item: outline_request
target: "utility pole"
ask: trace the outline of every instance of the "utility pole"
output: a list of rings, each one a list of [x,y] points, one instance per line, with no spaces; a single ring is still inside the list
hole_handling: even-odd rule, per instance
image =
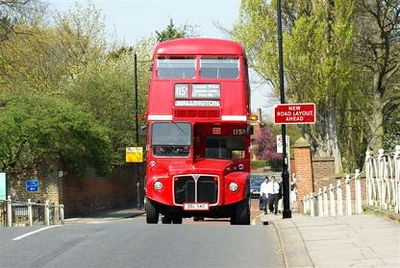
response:
[[[282,172],[283,188],[283,197],[284,209],[282,214],[283,218],[291,218],[291,213],[289,196],[290,194],[289,188],[290,184],[289,179],[288,165],[288,161],[286,147],[286,124],[282,124],[281,127],[282,127],[283,155],[283,168]],[[281,1],[277,0],[277,13],[278,47],[279,71],[280,94],[281,104],[285,104],[284,76],[283,61],[283,45],[282,28],[281,5]]]
[[[138,116],[138,87],[137,62],[137,55],[135,52],[134,57],[134,66],[135,72],[134,70],[135,92],[135,113],[136,123],[135,127],[136,133],[136,146],[140,145],[139,144],[139,139]]]
[[[135,51],[134,58],[134,79],[135,99],[135,121],[136,141],[136,146],[139,146],[139,137],[138,116],[138,78],[137,59],[137,55]],[[140,170],[139,163],[134,163],[136,176],[137,178],[136,186],[137,194],[137,208],[141,210],[140,190]]]

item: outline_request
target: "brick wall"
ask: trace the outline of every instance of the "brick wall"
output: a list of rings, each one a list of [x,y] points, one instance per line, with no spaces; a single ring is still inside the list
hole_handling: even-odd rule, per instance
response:
[[[330,183],[334,184],[335,186],[336,182],[335,173],[334,158],[313,158],[312,161],[312,166],[314,181],[314,190],[316,191],[324,186],[329,186]]]
[[[140,182],[140,198],[143,203],[144,189],[145,164],[131,165],[127,165],[116,169],[107,177],[98,177],[93,170],[88,170],[86,175],[82,178],[78,178],[71,173],[64,172],[64,176],[60,177],[57,165],[47,163],[45,167],[38,168],[38,170],[28,171],[22,174],[7,174],[7,191],[13,200],[25,201],[29,198],[36,202],[43,203],[47,200],[57,205],[64,204],[65,208],[65,216],[69,217],[77,215],[86,215],[98,211],[128,204],[132,206],[137,206],[137,191],[136,186],[139,178]],[[28,193],[25,186],[28,179],[37,179],[39,182],[39,191],[36,193]]]
[[[294,147],[295,170],[291,169],[296,173],[296,177],[297,181],[296,183],[297,189],[297,200],[301,201],[304,196],[308,194],[314,190],[314,183],[312,171],[312,165],[310,145],[302,138],[295,142]]]
[[[133,206],[137,204],[137,192],[136,185],[140,179],[141,199],[143,198],[143,179],[145,175],[144,165],[138,165],[138,169],[133,165],[126,165],[116,169],[107,177],[103,177],[97,176],[93,170],[89,170],[84,178],[77,178],[69,174],[63,179],[63,202],[65,206],[65,213],[66,217],[90,214],[99,211],[129,204]]]

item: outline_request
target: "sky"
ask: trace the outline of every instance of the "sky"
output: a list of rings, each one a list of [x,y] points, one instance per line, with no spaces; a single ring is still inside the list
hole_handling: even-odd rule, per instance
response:
[[[127,45],[132,45],[142,38],[146,38],[158,31],[165,29],[168,24],[170,19],[173,19],[174,24],[178,26],[186,24],[195,26],[201,37],[209,37],[213,38],[230,39],[222,30],[214,25],[218,24],[229,31],[237,20],[239,12],[240,0],[92,0],[97,9],[99,9],[104,17],[107,31],[112,35],[114,34]],[[251,71],[250,76],[252,92],[252,101],[251,106],[254,111],[259,107],[263,109],[263,114],[272,114],[272,109],[276,102],[273,98],[269,97],[271,89],[258,77]],[[88,1],[85,0],[47,0],[50,9],[52,9],[64,12],[73,7],[75,1],[83,5]]]

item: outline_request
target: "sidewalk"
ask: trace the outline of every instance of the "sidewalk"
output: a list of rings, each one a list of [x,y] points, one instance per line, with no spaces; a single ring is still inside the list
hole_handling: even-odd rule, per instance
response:
[[[90,216],[86,216],[77,218],[69,218],[65,219],[65,224],[90,224],[107,222],[111,221],[120,220],[124,218],[130,218],[139,216],[144,214],[146,212],[143,210],[139,210],[136,208],[131,207],[133,208],[114,209],[102,211]]]
[[[260,216],[260,220],[266,223],[274,225],[278,232],[283,249],[285,260],[288,267],[400,267],[400,224],[392,220],[384,218],[380,216],[368,215],[361,215],[333,217],[312,217],[296,213],[292,215],[292,219],[282,219],[281,215],[276,216],[268,214]]]

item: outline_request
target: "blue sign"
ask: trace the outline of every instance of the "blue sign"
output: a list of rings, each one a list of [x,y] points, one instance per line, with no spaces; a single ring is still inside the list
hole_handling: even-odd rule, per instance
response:
[[[27,180],[26,181],[26,191],[29,193],[39,192],[39,181],[36,179],[29,179]]]

